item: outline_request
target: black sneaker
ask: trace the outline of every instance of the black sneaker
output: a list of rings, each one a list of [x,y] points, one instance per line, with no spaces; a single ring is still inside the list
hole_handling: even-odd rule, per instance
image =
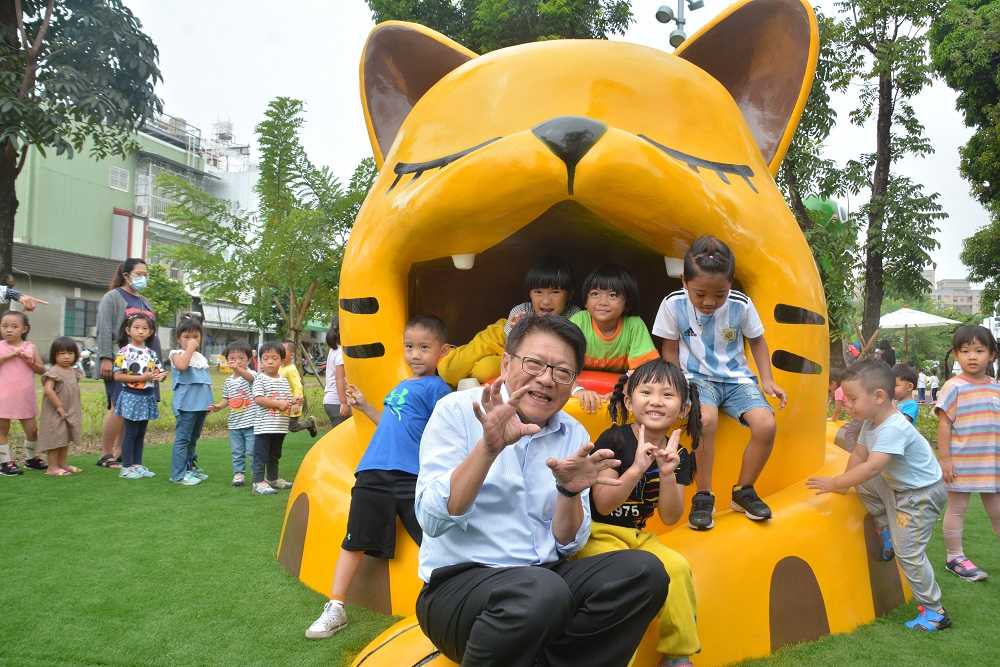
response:
[[[309,419],[308,431],[309,431],[311,437],[315,438],[319,434],[316,425],[316,421],[314,417],[310,416]]]
[[[23,472],[13,461],[0,464],[0,476],[15,476],[23,474]]]
[[[45,470],[49,467],[43,460],[37,457],[25,460],[25,467],[36,470]]]
[[[693,495],[691,509],[689,515],[689,528],[702,531],[711,529],[714,525],[713,519],[715,499],[714,495],[708,491],[700,491]]]
[[[761,521],[770,519],[772,515],[770,508],[758,495],[752,486],[746,486],[744,487],[734,487],[732,494],[732,509],[743,512],[750,519],[756,521]]]

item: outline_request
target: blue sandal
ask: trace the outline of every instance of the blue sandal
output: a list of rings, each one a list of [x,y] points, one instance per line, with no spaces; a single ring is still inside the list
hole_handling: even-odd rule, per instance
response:
[[[880,529],[881,547],[880,560],[885,561],[891,561],[894,557],[894,552],[890,529],[887,527]]]
[[[933,632],[951,627],[951,621],[944,609],[939,613],[922,606],[918,606],[918,615],[913,619],[904,624],[908,629],[929,632]]]

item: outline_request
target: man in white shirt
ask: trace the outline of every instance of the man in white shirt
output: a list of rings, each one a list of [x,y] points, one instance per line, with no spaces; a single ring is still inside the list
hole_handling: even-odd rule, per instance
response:
[[[665,599],[668,579],[659,561],[645,552],[625,550],[577,560],[565,559],[580,549],[590,534],[589,489],[595,483],[620,484],[619,480],[598,479],[599,471],[619,465],[610,450],[595,450],[581,424],[561,411],[569,397],[587,345],[579,329],[563,317],[527,315],[511,331],[501,363],[501,379],[485,388],[453,393],[438,402],[421,439],[415,511],[425,535],[420,550],[420,576],[426,583],[417,600],[417,617],[424,632],[445,656],[463,665],[532,666],[626,665]]]

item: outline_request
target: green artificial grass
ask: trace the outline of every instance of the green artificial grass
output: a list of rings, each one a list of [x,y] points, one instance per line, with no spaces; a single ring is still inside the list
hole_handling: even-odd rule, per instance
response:
[[[196,488],[168,484],[170,445],[147,446],[145,464],[158,473],[156,479],[120,480],[116,471],[95,468],[96,454],[71,458],[85,472],[74,477],[50,478],[32,470],[17,478],[0,478],[0,555],[7,574],[0,586],[0,665],[345,665],[394,619],[355,607],[349,609],[350,625],[328,641],[305,641],[303,631],[319,613],[325,597],[311,591],[286,573],[274,557],[288,492],[266,497],[251,496],[249,488],[232,489],[228,440],[212,438],[199,443],[200,462],[212,478]],[[1000,618],[1000,601],[995,582],[966,584],[943,569],[944,550],[939,529],[930,550],[955,628],[932,635],[917,635],[901,625],[916,613],[912,603],[855,632],[783,649],[769,659],[745,663],[755,665],[993,665],[1000,661],[995,619]],[[980,504],[974,500],[966,524],[966,553],[985,569],[1000,578],[1000,547]],[[290,480],[313,439],[302,433],[287,437],[280,475]]]
[[[158,474],[155,479],[119,480],[115,471],[95,467],[96,455],[70,457],[84,472],[73,477],[53,478],[32,470],[17,478],[0,478],[0,559],[6,570],[0,589],[0,665],[344,665],[394,619],[352,606],[349,626],[327,641],[306,641],[303,631],[320,613],[325,597],[311,591],[285,572],[275,557],[288,491],[272,496],[251,496],[249,485],[239,489],[230,486],[231,470],[228,440],[213,438],[198,443],[199,461],[211,478],[195,488],[169,484],[170,445],[147,446],[144,463]],[[287,437],[280,468],[282,476],[290,480],[313,440],[302,432]]]

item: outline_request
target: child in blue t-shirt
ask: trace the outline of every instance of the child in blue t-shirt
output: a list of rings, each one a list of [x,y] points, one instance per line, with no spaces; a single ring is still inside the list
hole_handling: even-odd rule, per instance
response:
[[[207,414],[213,404],[212,385],[208,361],[198,350],[204,336],[200,319],[192,314],[181,319],[176,329],[176,337],[179,348],[171,351],[168,355],[174,370],[172,407],[176,418],[175,435],[173,446],[170,481],[183,486],[194,486],[207,479],[208,475],[197,466],[196,446]]]
[[[414,512],[414,496],[419,464],[419,448],[421,436],[438,400],[450,392],[450,388],[436,373],[438,362],[448,349],[445,323],[433,316],[415,316],[408,321],[404,333],[404,354],[413,376],[402,381],[385,397],[381,411],[370,405],[355,385],[349,385],[347,391],[348,403],[365,414],[378,426],[356,471],[356,482],[352,492],[347,529],[334,575],[330,600],[326,603],[322,615],[304,632],[307,639],[325,639],[348,624],[343,602],[350,584],[365,554],[377,558],[390,559],[394,556],[397,515],[418,546],[422,540],[422,533]]]
[[[918,379],[916,370],[911,365],[899,363],[892,368],[895,379],[894,397],[898,411],[902,413],[911,424],[915,424],[918,416],[918,404],[913,398],[913,392]]]

